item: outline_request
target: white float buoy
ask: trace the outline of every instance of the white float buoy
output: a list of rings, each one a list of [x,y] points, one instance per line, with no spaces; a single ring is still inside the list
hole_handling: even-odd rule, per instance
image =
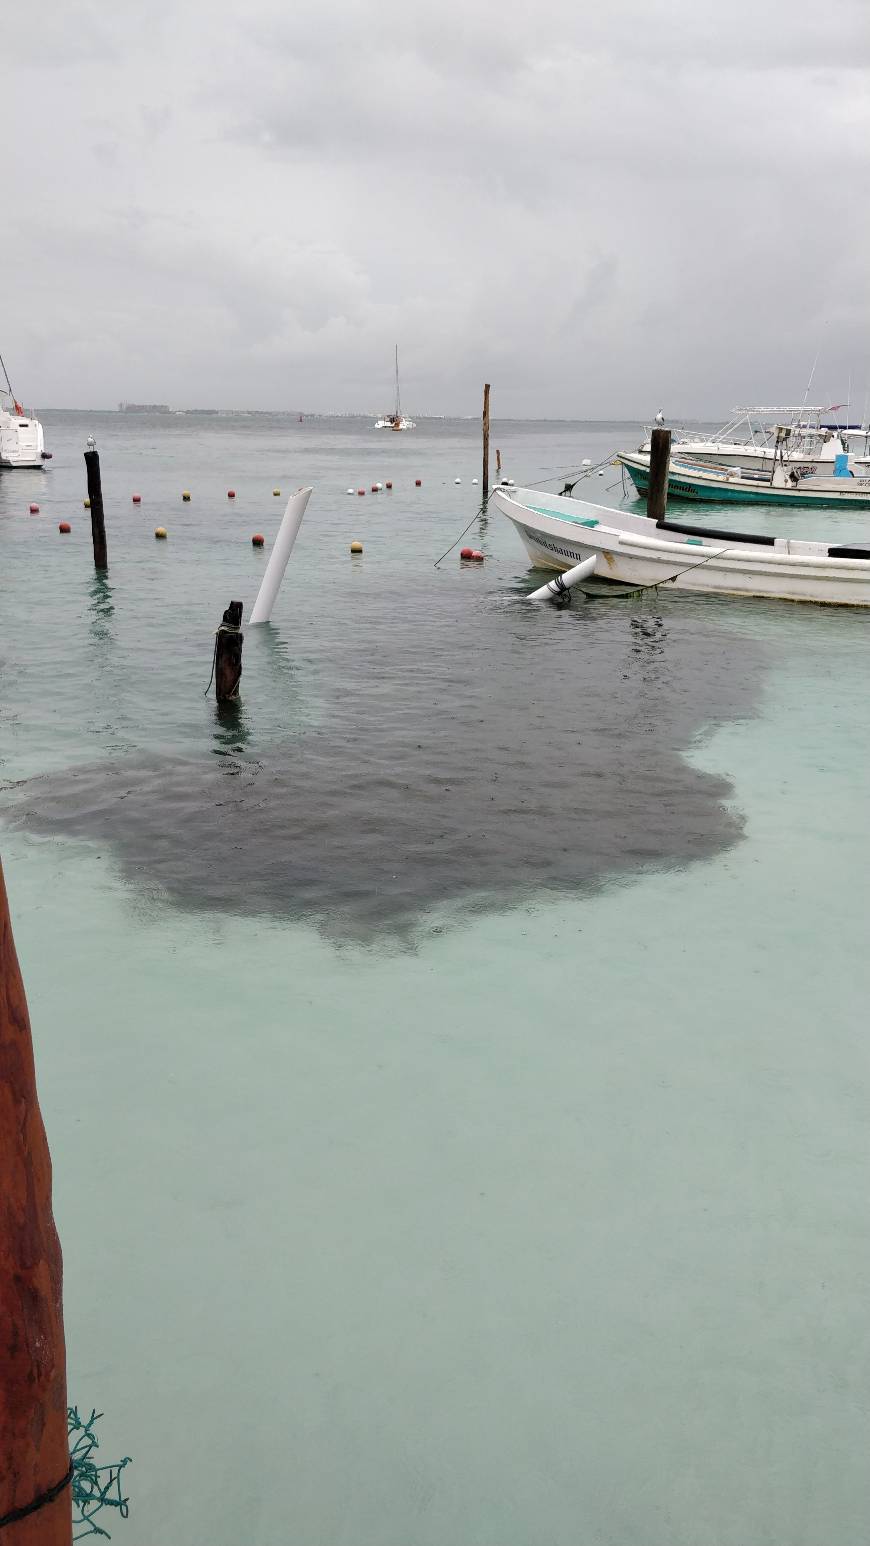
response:
[[[590,458],[583,458],[581,465],[584,467],[590,467],[592,464]]]
[[[461,484],[461,479],[457,477],[457,478],[454,479],[454,483],[457,485]]]
[[[598,474],[599,477],[604,477],[605,473],[604,469],[599,469]]]
[[[478,485],[479,481],[476,477],[472,479],[472,484],[474,485]]]
[[[309,486],[298,490],[289,498],[249,621],[249,625],[268,622],[313,488]]]
[[[597,560],[594,554],[526,597],[527,601],[532,602],[557,599],[571,590],[574,586],[592,575],[595,569]]]
[[[352,488],[348,488],[346,491],[347,496],[348,495],[353,495],[356,491]]]

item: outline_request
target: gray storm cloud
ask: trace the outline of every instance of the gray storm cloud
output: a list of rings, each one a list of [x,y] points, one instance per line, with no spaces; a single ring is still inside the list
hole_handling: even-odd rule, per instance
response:
[[[861,416],[870,375],[866,288],[870,17],[859,0],[784,7],[776,0],[709,8],[690,3],[579,5],[551,0],[511,13],[491,2],[380,8],[332,0],[309,9],[256,0],[248,8],[186,0],[131,9],[46,3],[38,27],[8,30],[0,79],[9,134],[3,174],[6,295],[0,345],[27,400],[52,406],[109,406],[122,397],[187,404],[368,411],[382,402],[395,340],[403,353],[403,398],[414,412],[475,412],[483,378],[493,380],[499,415],[640,416],[656,407],[714,417],[738,401],[800,400],[814,357],[820,359],[812,396],[841,402],[852,382],[853,416]]]

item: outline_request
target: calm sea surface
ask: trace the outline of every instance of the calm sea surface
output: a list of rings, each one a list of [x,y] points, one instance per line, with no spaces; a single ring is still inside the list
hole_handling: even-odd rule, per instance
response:
[[[479,425],[427,420],[407,436],[373,432],[370,421],[46,413],[47,471],[0,475],[0,842],[30,1004],[64,1258],[70,1400],[100,1410],[106,1459],[130,1453],[131,1519],[108,1526],[125,1546],[826,1546],[858,1546],[870,1536],[867,1454],[868,1134],[867,766],[870,761],[870,618],[860,613],[667,593],[530,609],[531,574],[516,535],[498,515],[478,519]],[[221,712],[206,693],[216,624],[231,598],[252,606],[287,494],[308,481],[316,487],[270,626],[246,630],[241,705]],[[582,462],[639,442],[638,424],[496,423],[505,474],[555,491]],[[82,451],[90,432],[101,450],[110,568],[94,577]],[[862,515],[750,511],[738,524],[869,538]],[[467,525],[485,565],[434,564]],[[617,468],[575,489],[606,504],[623,499]],[[391,479],[393,492],[346,494]]]

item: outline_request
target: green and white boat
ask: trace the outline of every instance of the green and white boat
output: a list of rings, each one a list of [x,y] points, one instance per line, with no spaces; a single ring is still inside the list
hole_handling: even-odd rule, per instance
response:
[[[805,466],[788,461],[781,452],[787,441],[784,436],[778,444],[778,454],[769,468],[757,471],[713,463],[694,462],[687,457],[672,457],[668,474],[668,498],[708,502],[731,502],[786,506],[816,506],[855,508],[870,508],[870,475],[865,467],[854,468],[845,454],[836,457],[832,470],[819,471],[817,464]],[[650,455],[646,452],[619,453],[619,460],[641,495],[647,492],[650,474]]]

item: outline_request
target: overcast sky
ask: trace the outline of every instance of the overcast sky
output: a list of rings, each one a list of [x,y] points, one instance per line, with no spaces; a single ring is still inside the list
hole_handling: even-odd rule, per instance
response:
[[[407,412],[476,413],[483,380],[492,381],[496,415],[587,417],[726,414],[734,402],[800,402],[818,353],[811,401],[843,401],[852,378],[853,417],[860,418],[870,380],[869,0],[719,0],[544,0],[509,8],[500,0],[406,0],[401,4],[276,0],[150,0],[149,5],[48,1],[7,15],[0,62],[3,258],[0,346],[18,395],[39,406],[112,406],[122,398],[190,405],[373,411],[390,405],[393,345],[398,341]]]

